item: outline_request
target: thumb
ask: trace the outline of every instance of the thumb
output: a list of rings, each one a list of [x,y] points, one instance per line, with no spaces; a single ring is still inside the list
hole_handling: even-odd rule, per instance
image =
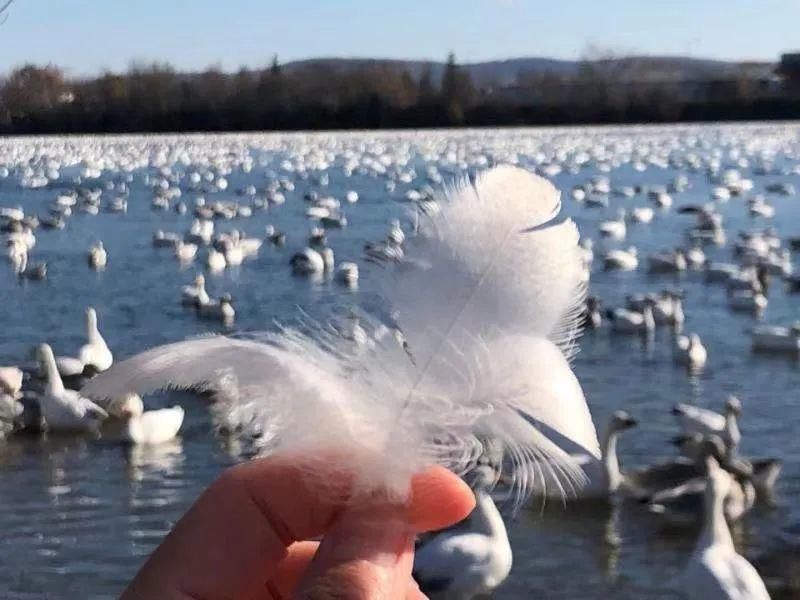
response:
[[[402,507],[381,506],[364,509],[348,508],[343,512],[328,531],[320,545],[311,564],[299,586],[297,597],[309,599],[345,598],[357,600],[379,598],[383,600],[405,599],[408,593],[413,563],[414,533]]]

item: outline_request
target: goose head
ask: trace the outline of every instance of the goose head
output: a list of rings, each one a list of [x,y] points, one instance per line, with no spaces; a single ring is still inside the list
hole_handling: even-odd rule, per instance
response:
[[[730,396],[726,401],[725,406],[725,411],[726,415],[732,415],[737,417],[741,415],[742,409],[741,402],[738,398],[734,396]]]
[[[634,427],[638,425],[638,421],[632,417],[625,411],[620,410],[614,412],[610,421],[609,426],[610,431],[615,432],[620,432]]]
[[[142,415],[144,411],[144,405],[140,396],[135,393],[128,393],[112,401],[109,405],[108,412],[115,417],[125,420],[138,417]]]

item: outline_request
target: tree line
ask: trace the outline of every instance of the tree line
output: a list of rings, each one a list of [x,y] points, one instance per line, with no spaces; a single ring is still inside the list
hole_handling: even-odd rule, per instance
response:
[[[327,63],[312,63],[287,69],[275,58],[268,68],[227,73],[213,66],[200,73],[180,73],[167,63],[133,63],[125,73],[107,72],[93,78],[69,78],[56,66],[25,65],[12,71],[0,84],[0,133],[17,134],[42,133],[331,129],[344,128],[483,126],[596,123],[661,122],[688,120],[799,118],[800,106],[796,96],[745,77],[689,82],[639,80],[633,66],[621,61],[586,60],[574,74],[542,73],[520,74],[512,85],[485,83],[477,86],[451,53],[439,77],[429,68],[415,75],[390,63],[375,62],[347,68],[336,68]]]

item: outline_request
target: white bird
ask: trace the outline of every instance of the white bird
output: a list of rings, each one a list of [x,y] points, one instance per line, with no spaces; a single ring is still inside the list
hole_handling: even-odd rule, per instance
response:
[[[240,235],[238,231],[234,230],[231,234],[230,238],[224,249],[224,255],[227,266],[238,266],[243,262],[245,254],[240,242]]]
[[[675,346],[674,353],[674,357],[675,361],[694,369],[701,369],[705,366],[707,359],[707,351],[700,338],[695,332],[688,336],[678,336]]]
[[[187,263],[193,261],[198,251],[198,247],[196,244],[179,241],[174,248],[175,255],[181,263]]]
[[[600,441],[600,457],[588,452],[576,453],[571,454],[572,458],[580,467],[587,483],[567,494],[567,499],[587,500],[608,498],[618,493],[625,493],[625,478],[621,471],[616,449],[619,436],[622,432],[637,425],[637,421],[624,411],[616,411],[612,414]],[[558,486],[550,485],[545,479],[543,489],[536,488],[534,493],[549,496],[560,497],[562,493]]]
[[[49,345],[43,343],[38,349],[38,356],[40,363],[40,369],[46,373],[47,380],[44,392],[37,398],[48,430],[56,432],[61,431],[84,431],[93,432],[97,430],[103,420],[108,417],[107,412],[87,398],[77,392],[65,389],[57,369],[54,355]]]
[[[672,413],[677,419],[684,435],[700,434],[705,436],[716,435],[725,443],[730,452],[734,453],[741,439],[741,435],[738,426],[737,419],[741,414],[741,401],[733,395],[726,400],[724,415],[710,410],[686,404],[678,404],[672,409]]]
[[[78,359],[84,366],[84,373],[88,369],[91,374],[104,371],[111,367],[113,363],[113,356],[105,340],[99,331],[96,310],[89,306],[86,310],[86,326],[87,342],[80,349],[78,355]]]
[[[607,310],[606,315],[611,325],[613,331],[621,333],[652,333],[655,329],[655,320],[653,314],[653,301],[648,298],[645,302],[641,312],[621,307]]]
[[[763,196],[758,196],[749,201],[748,208],[749,214],[754,217],[759,216],[763,218],[773,218],[775,215],[775,208],[766,202]]]
[[[26,270],[28,262],[28,248],[23,243],[12,240],[8,240],[7,245],[7,255],[8,259],[11,264],[12,269],[15,274],[22,274]]]
[[[617,219],[604,221],[599,224],[599,231],[602,236],[618,240],[623,240],[626,236],[626,211],[620,208]]]
[[[736,551],[726,519],[724,505],[733,484],[731,476],[720,467],[713,458],[707,458],[708,474],[705,495],[705,515],[703,529],[681,581],[682,590],[690,599],[705,600],[769,600],[769,595],[761,578],[753,566]]]
[[[768,299],[762,292],[749,289],[734,289],[729,292],[728,297],[729,306],[735,311],[750,312],[757,314],[762,313],[766,308],[768,304]]]
[[[610,251],[603,256],[604,266],[605,270],[613,270],[630,271],[635,270],[638,266],[638,255],[636,248],[631,246],[626,250],[619,249]]]
[[[310,275],[323,273],[325,269],[325,263],[320,252],[309,247],[306,247],[291,258],[290,263],[295,274],[302,275]]]
[[[662,252],[648,257],[648,265],[650,273],[671,273],[684,271],[687,267],[686,257],[682,249],[678,249],[668,252]]]
[[[0,392],[13,396],[15,396],[21,391],[24,377],[22,370],[14,366],[2,366],[0,369]]]
[[[181,303],[186,306],[192,306],[192,307],[210,302],[210,298],[207,293],[205,287],[205,277],[201,274],[197,274],[192,285],[183,286],[181,292]]]
[[[102,270],[107,264],[107,253],[101,241],[98,241],[90,247],[88,254],[88,262],[90,267],[96,270]]]
[[[213,248],[209,248],[207,256],[207,267],[212,272],[218,272],[224,270],[228,264],[225,256],[223,253],[219,252]]]
[[[196,306],[197,314],[202,318],[210,320],[217,320],[227,325],[231,325],[235,318],[235,311],[230,294],[223,294],[218,301],[211,301],[204,303],[198,303]]]
[[[512,567],[513,555],[504,522],[489,493],[495,481],[495,474],[489,467],[481,466],[474,471],[477,480],[473,484],[475,491],[476,507],[466,520],[450,529],[436,534],[415,551],[413,577],[424,593],[456,598],[473,598],[490,593],[506,579]]]
[[[342,262],[337,269],[336,274],[336,278],[339,282],[349,286],[353,286],[358,283],[359,273],[358,265],[354,262]]]
[[[653,208],[644,206],[646,207],[634,207],[631,211],[629,216],[629,220],[634,223],[649,224],[653,220],[655,212],[654,212]]]
[[[405,240],[405,234],[401,228],[399,220],[396,219],[391,222],[391,227],[387,236],[387,240],[392,243],[398,245],[402,245]]]
[[[169,408],[145,411],[143,401],[139,395],[132,393],[126,395],[111,402],[108,407],[109,418],[103,423],[102,436],[117,439],[134,444],[149,445],[163,444],[174,439],[181,428],[184,418],[184,411],[182,407],[176,406]]]
[[[556,219],[561,207],[558,193],[550,183],[515,167],[498,167],[456,187],[441,202],[441,209],[421,231],[407,252],[427,268],[386,268],[382,287],[397,313],[397,325],[405,335],[407,349],[378,342],[367,352],[355,352],[352,344],[322,327],[310,334],[288,329],[260,335],[257,341],[219,337],[202,338],[156,348],[122,362],[90,381],[84,391],[92,397],[113,398],[129,392],[143,393],[164,387],[217,389],[232,413],[244,410],[254,415],[253,424],[260,425],[266,453],[313,452],[332,447],[343,454],[357,490],[386,490],[400,497],[407,494],[410,475],[436,463],[462,473],[472,463],[482,439],[496,438],[522,492],[531,490],[543,471],[551,471],[564,489],[580,484],[582,472],[562,445],[599,456],[599,445],[589,409],[569,364],[584,305],[583,267],[574,222]],[[324,428],[311,426],[311,420],[327,424]]]

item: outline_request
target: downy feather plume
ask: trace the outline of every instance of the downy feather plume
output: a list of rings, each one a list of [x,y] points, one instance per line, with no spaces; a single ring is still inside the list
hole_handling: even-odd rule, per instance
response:
[[[560,207],[557,192],[546,182],[520,169],[501,167],[480,176],[474,186],[461,185],[442,202],[442,209],[430,222],[413,253],[428,268],[387,270],[389,297],[415,360],[390,336],[359,347],[323,326],[310,333],[287,328],[250,339],[207,337],[159,347],[117,364],[91,381],[82,392],[92,398],[111,398],[133,391],[145,393],[165,388],[207,388],[215,390],[234,422],[257,424],[265,454],[301,453],[321,457],[318,474],[325,474],[325,455],[346,456],[359,490],[404,495],[412,473],[437,463],[463,474],[481,458],[487,439],[501,451],[497,467],[510,467],[518,491],[524,494],[546,481],[555,481],[566,495],[581,482],[581,473],[569,454],[577,448],[598,455],[596,434],[582,392],[562,349],[569,349],[576,333],[576,306],[582,305],[577,234],[571,221],[551,224]]]

